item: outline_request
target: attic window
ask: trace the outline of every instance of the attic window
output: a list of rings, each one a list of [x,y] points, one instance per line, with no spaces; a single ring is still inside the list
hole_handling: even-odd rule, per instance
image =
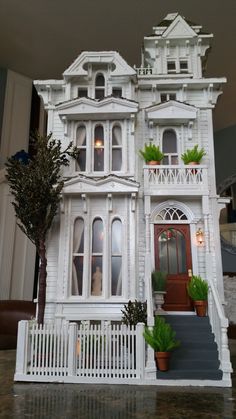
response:
[[[117,98],[121,98],[122,96],[122,88],[116,88],[116,87],[112,89],[112,95]]]
[[[86,88],[78,88],[78,98],[88,97],[88,89]]]
[[[161,102],[165,102],[171,100],[176,100],[176,94],[174,93],[161,93],[160,97],[161,101]]]
[[[188,73],[188,62],[185,60],[180,60],[180,73]]]
[[[168,61],[167,64],[167,72],[170,73],[175,73],[176,71],[176,65],[175,61]]]

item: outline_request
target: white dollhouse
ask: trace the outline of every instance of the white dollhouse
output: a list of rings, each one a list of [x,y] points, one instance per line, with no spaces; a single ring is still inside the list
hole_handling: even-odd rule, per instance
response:
[[[117,52],[110,51],[94,52],[82,52],[69,68],[64,71],[62,80],[35,81],[35,85],[44,102],[48,115],[48,131],[65,144],[71,141],[80,148],[80,156],[77,164],[73,161],[65,174],[66,180],[62,195],[60,212],[49,237],[48,250],[48,270],[46,318],[56,317],[69,320],[94,319],[120,319],[122,306],[130,299],[151,299],[149,280],[153,268],[168,271],[168,288],[165,305],[166,311],[185,312],[193,310],[186,291],[186,284],[192,272],[213,281],[224,303],[218,219],[222,202],[216,197],[212,118],[212,113],[225,78],[203,78],[207,54],[212,36],[203,32],[201,26],[189,22],[178,14],[167,14],[163,21],[153,28],[153,34],[144,38],[141,67],[132,69]],[[158,169],[151,168],[143,162],[138,152],[148,142],[158,145],[164,154],[164,159]],[[206,151],[202,164],[192,171],[181,161],[181,154],[196,145]],[[197,232],[202,231],[202,243],[198,242]]]
[[[207,369],[213,363],[211,353],[206,345],[207,359],[199,372],[200,360],[192,373],[172,375],[175,385],[178,378],[185,378],[184,385],[196,383],[195,379],[215,380],[205,381],[206,385],[230,385],[231,368],[227,339],[227,320],[224,313],[224,297],[219,230],[219,214],[226,201],[216,195],[212,113],[226,78],[203,78],[206,60],[212,36],[202,31],[202,27],[187,20],[177,13],[167,15],[144,40],[140,69],[130,67],[117,51],[82,52],[64,73],[62,80],[35,81],[35,86],[44,103],[48,116],[48,131],[65,146],[71,141],[81,150],[78,161],[72,161],[64,173],[65,180],[59,211],[49,235],[47,248],[48,268],[45,320],[61,325],[69,323],[69,350],[70,358],[67,381],[81,372],[76,366],[75,348],[78,341],[77,325],[87,321],[104,324],[121,321],[123,305],[130,300],[147,300],[148,324],[152,326],[154,321],[151,282],[151,273],[154,269],[167,272],[167,291],[164,307],[167,316],[184,329],[187,318],[194,317],[194,310],[187,294],[186,286],[192,274],[200,275],[209,282],[208,312],[210,321],[209,336],[213,331],[211,346],[216,357],[213,369],[220,365],[220,372],[210,374]],[[138,374],[142,383],[155,384],[155,365],[152,351],[148,350],[146,357],[141,326],[137,331],[137,344],[140,349],[135,365],[141,365]],[[160,165],[149,166],[140,156],[139,150],[149,143],[157,145],[165,156]],[[200,165],[190,166],[184,164],[180,155],[197,145],[206,152]],[[188,329],[198,334],[198,322]],[[19,366],[16,378],[22,379]]]

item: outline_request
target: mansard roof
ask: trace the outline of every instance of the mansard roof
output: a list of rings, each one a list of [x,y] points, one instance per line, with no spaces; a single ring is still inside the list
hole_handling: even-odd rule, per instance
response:
[[[58,113],[60,117],[64,116],[68,118],[78,119],[82,119],[88,115],[91,119],[96,118],[94,119],[102,118],[106,119],[107,117],[122,118],[134,113],[138,112],[138,103],[132,100],[125,99],[121,98],[116,98],[112,96],[109,96],[101,100],[99,100],[83,97],[85,98],[78,98],[66,101],[57,105]]]
[[[104,194],[111,193],[126,194],[138,192],[139,184],[135,181],[127,178],[121,177],[114,175],[110,175],[99,178],[94,179],[83,175],[79,175],[65,182],[62,192],[63,195],[66,194],[70,195],[91,193],[96,194]]]
[[[92,52],[84,51],[79,55],[71,65],[67,68],[63,74],[64,78],[68,79],[75,76],[88,76],[88,70],[89,64],[98,64],[100,65],[105,64],[110,65],[111,71],[110,76],[136,76],[135,70],[127,64],[127,63],[121,56],[118,52],[114,51],[102,51]]]
[[[193,106],[180,102],[172,100],[159,104],[156,104],[146,108],[146,115],[148,119],[156,121],[160,123],[162,122],[167,123],[174,123],[172,122],[181,123],[185,123],[190,121],[196,119],[197,115],[197,107]]]

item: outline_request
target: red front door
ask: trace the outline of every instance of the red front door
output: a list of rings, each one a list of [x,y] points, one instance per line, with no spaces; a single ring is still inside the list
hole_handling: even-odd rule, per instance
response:
[[[154,233],[155,245],[155,269],[162,271],[167,273],[167,291],[163,308],[168,311],[192,311],[193,309],[190,299],[189,299],[186,286],[189,280],[188,271],[192,269],[192,265],[190,239],[190,234],[189,225],[168,224],[164,225],[155,225]]]

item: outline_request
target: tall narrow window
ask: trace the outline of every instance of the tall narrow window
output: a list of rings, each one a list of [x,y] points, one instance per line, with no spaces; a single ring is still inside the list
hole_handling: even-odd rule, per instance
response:
[[[95,99],[103,99],[105,96],[105,80],[103,75],[101,74],[97,74],[95,82]]]
[[[83,291],[83,276],[84,254],[84,220],[81,218],[77,218],[74,223],[73,246],[73,252],[72,275],[72,295],[82,295]]]
[[[102,125],[99,125],[95,127],[94,150],[94,171],[104,171],[104,130]]]
[[[103,261],[103,244],[104,234],[103,223],[101,219],[95,219],[93,223],[92,232],[92,249],[91,272],[91,295],[96,296],[100,296],[102,293]]]
[[[178,164],[177,144],[177,140],[175,131],[171,129],[169,129],[164,131],[163,136],[163,145],[162,150],[164,154],[163,164],[173,165]]]
[[[78,160],[77,161],[77,170],[82,172],[86,170],[86,130],[85,126],[79,126],[77,129],[76,136],[76,140],[77,146],[79,150],[80,151]]]
[[[118,296],[122,295],[122,224],[120,220],[119,219],[115,219],[112,223],[112,243],[111,250],[112,248],[111,261],[111,295],[114,296]]]
[[[120,171],[122,167],[122,136],[121,127],[119,126],[114,126],[112,130],[112,171]]]

